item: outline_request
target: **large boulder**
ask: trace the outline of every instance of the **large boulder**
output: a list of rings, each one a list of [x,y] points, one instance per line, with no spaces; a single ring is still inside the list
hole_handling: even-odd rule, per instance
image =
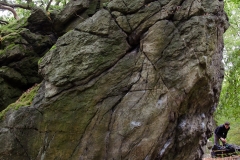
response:
[[[39,60],[39,73],[44,78],[32,105],[23,107],[18,110],[8,110],[0,121],[0,159],[9,159],[13,160],[22,159],[122,159],[200,160],[203,154],[201,146],[205,145],[212,132],[212,117],[218,103],[224,72],[222,61],[223,43],[223,34],[228,26],[227,18],[223,10],[223,1],[169,0],[160,1],[142,0],[113,0],[108,2],[98,1],[94,14],[85,20],[75,25],[73,29],[69,31],[57,40],[56,44]],[[79,5],[81,12],[89,12],[90,6],[90,1],[82,1]],[[77,3],[70,1],[68,7]]]

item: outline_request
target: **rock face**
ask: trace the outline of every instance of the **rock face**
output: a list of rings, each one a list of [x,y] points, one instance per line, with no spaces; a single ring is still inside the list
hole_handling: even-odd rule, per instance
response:
[[[223,1],[219,0],[180,0],[130,0],[94,1],[81,0],[71,1],[67,8],[76,5],[73,10],[84,15],[92,15],[84,20],[71,20],[71,24],[63,28],[64,24],[70,21],[71,14],[63,11],[58,17],[64,21],[58,21],[56,28],[64,32],[70,28],[74,28],[58,39],[56,43],[41,59],[39,65],[39,73],[43,78],[41,86],[31,106],[23,107],[18,110],[9,110],[0,122],[0,159],[12,160],[25,159],[63,159],[125,159],[200,160],[203,153],[200,147],[206,143],[212,132],[212,116],[218,102],[223,76],[222,52],[223,48],[223,34],[228,26],[227,19],[223,9]]]

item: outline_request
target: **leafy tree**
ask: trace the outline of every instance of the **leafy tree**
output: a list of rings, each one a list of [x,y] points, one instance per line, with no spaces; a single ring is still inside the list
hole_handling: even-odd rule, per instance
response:
[[[224,35],[225,48],[224,51],[225,76],[222,88],[219,105],[217,110],[215,114],[215,119],[218,125],[224,123],[224,121],[231,121],[231,130],[229,131],[228,142],[229,143],[240,145],[240,100],[240,93],[239,95],[240,87],[240,0],[225,0],[225,10],[228,14],[230,25],[231,25]]]
[[[41,8],[47,11],[56,10],[60,9],[64,6],[70,1],[68,0],[2,0],[2,1],[0,0],[0,10],[2,13],[0,19],[0,24],[8,24],[8,22],[14,19],[18,19],[22,17],[27,16],[30,14],[30,11],[36,8]],[[5,11],[9,11],[11,14],[10,14]],[[12,14],[13,16],[9,16]]]

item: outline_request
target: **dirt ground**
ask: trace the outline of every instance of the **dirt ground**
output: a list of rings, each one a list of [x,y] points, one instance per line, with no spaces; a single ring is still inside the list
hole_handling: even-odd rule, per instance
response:
[[[233,156],[235,157],[231,157],[217,158],[204,158],[201,160],[240,160],[240,156]]]

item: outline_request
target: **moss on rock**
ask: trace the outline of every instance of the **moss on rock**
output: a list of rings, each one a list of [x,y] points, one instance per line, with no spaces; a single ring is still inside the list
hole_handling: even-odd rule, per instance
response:
[[[29,89],[21,95],[19,99],[15,102],[9,105],[7,108],[0,112],[0,119],[4,118],[4,115],[10,110],[17,110],[21,107],[28,106],[30,106],[36,94],[38,89],[39,89],[40,84],[36,84],[31,88]]]

